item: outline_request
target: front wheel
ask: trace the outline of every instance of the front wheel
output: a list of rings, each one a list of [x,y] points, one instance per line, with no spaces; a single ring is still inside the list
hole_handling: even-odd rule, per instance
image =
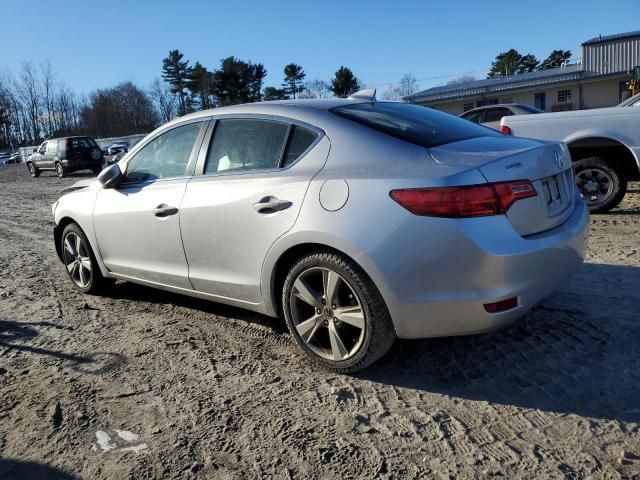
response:
[[[341,373],[353,372],[366,367],[382,357],[390,348],[396,337],[390,315],[380,294],[373,282],[355,262],[341,255],[328,252],[316,252],[303,257],[289,271],[284,284],[282,300],[285,317],[289,329],[297,344],[314,364]]]
[[[610,166],[606,159],[599,157],[590,157],[581,159],[574,163],[575,181],[578,189],[581,195],[588,207],[591,213],[603,213],[609,211],[620,203],[626,193],[627,187],[627,180],[623,175]]]
[[[27,165],[28,170],[31,177],[35,178],[39,176],[40,174],[40,170],[36,168],[36,166],[31,162],[30,161]]]
[[[71,223],[65,227],[61,236],[61,244],[62,260],[66,268],[68,274],[75,287],[85,293],[97,293],[104,287],[110,283],[112,279],[105,279],[102,274],[97,263],[95,256],[84,233],[77,224]]]

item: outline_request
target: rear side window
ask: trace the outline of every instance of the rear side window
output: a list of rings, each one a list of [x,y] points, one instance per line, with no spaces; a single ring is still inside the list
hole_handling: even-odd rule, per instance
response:
[[[47,144],[46,149],[46,153],[51,154],[53,154],[57,152],[57,142],[55,141],[49,141]]]
[[[289,127],[287,123],[256,119],[223,119],[217,121],[203,173],[266,169],[278,168],[285,144]]]
[[[311,146],[318,136],[315,132],[297,125],[293,125],[291,129],[287,145],[282,162],[282,167],[286,167],[292,164]]]
[[[506,108],[494,108],[488,109],[485,113],[484,122],[496,122],[501,120],[504,116],[508,116],[512,114],[510,110]]]
[[[348,105],[343,107],[336,107],[330,110],[335,114],[381,132],[417,145],[429,148],[445,144],[472,138],[492,136],[501,136],[501,134],[451,115],[430,108],[409,104],[386,102],[374,102]]]

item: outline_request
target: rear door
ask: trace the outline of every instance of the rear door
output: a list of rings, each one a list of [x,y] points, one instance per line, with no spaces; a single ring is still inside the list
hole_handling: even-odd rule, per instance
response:
[[[208,150],[201,153],[198,169],[200,173],[189,182],[182,204],[180,217],[182,237],[189,268],[189,279],[197,291],[257,304],[261,299],[260,282],[262,265],[267,252],[275,240],[294,225],[311,178],[324,166],[329,149],[329,141],[321,131],[307,125],[295,125],[288,121],[252,117],[248,118],[224,118],[217,121],[209,135]]]
[[[44,156],[44,163],[47,168],[53,168],[56,160],[58,149],[58,142],[54,140],[51,140],[47,142],[46,150]]]

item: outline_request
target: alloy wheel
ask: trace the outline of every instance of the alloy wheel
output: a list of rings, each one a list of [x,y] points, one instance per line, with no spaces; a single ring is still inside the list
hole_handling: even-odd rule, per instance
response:
[[[335,361],[346,360],[357,353],[363,342],[366,330],[365,312],[361,301],[353,288],[346,279],[331,269],[323,267],[314,267],[301,272],[293,284],[289,301],[292,320],[298,335],[311,351],[323,358]]]
[[[65,236],[64,241],[63,257],[64,263],[73,282],[78,286],[82,288],[86,288],[90,284],[92,276],[92,267],[91,260],[88,248],[80,237],[76,233],[70,232]]]
[[[596,205],[602,203],[613,193],[614,187],[614,182],[609,173],[602,169],[596,168],[587,168],[577,172],[575,176],[575,182],[585,202],[589,205]]]
[[[64,171],[62,165],[59,163],[57,163],[55,168],[56,172],[56,174],[60,177],[62,177],[64,175]]]
[[[31,175],[33,176],[35,173],[35,168],[33,164],[31,163],[28,164],[28,169]]]

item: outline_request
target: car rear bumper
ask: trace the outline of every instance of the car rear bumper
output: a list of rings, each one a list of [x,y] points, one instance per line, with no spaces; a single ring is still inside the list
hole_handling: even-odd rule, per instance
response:
[[[67,171],[71,171],[87,169],[93,169],[102,167],[102,159],[94,160],[75,160],[65,159],[60,161],[63,166]]]
[[[419,338],[482,333],[501,327],[521,317],[570,275],[580,267],[586,253],[589,215],[583,201],[578,198],[572,215],[561,225],[543,233],[523,237],[517,234],[505,216],[498,216],[467,219],[447,219],[413,216],[361,255],[358,260],[371,276],[383,295],[400,338]],[[514,308],[498,313],[488,313],[483,305],[516,297],[519,304]]]

